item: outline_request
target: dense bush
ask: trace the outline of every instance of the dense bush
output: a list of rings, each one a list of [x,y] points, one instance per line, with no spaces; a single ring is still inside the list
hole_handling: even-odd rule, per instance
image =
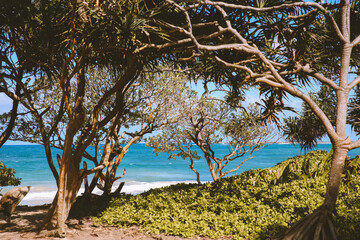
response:
[[[7,186],[12,185],[16,186],[20,184],[20,178],[16,178],[15,175],[15,170],[11,168],[7,168],[0,160],[0,186]]]
[[[191,184],[180,184],[160,189],[155,189],[136,196],[126,195],[112,200],[107,209],[93,220],[97,223],[106,223],[111,225],[124,226],[138,225],[144,230],[154,233],[162,233],[187,237],[198,236],[205,236],[213,238],[218,238],[222,236],[231,236],[235,239],[270,239],[286,229],[297,220],[313,211],[317,207],[322,204],[326,186],[326,177],[315,169],[326,156],[326,152],[316,151],[305,155],[290,159],[272,168],[247,171],[235,177],[230,177],[211,183],[201,185]],[[335,219],[340,239],[360,239],[360,186],[358,176],[350,179],[341,187],[338,205],[338,210]]]

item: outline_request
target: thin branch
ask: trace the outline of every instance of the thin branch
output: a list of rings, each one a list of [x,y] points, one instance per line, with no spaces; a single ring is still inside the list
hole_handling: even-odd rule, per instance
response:
[[[223,15],[223,19],[225,20],[227,27],[230,30],[228,31],[234,34],[237,38],[238,39],[243,43],[246,44],[247,42],[247,40],[243,37],[242,37],[240,33],[233,28],[231,23],[226,12],[219,6],[216,6],[215,4],[215,8]]]
[[[245,159],[239,164],[234,168],[223,173],[222,174],[222,175],[218,177],[222,177],[232,172],[234,172],[238,170],[245,162],[253,158],[254,157],[250,157],[249,155],[249,157]]]
[[[229,67],[242,70],[247,72],[250,76],[251,77],[253,77],[255,74],[251,69],[245,66],[240,65],[236,64],[232,64],[227,62],[223,60],[217,56],[215,56],[215,59],[219,62],[226,66],[227,67]]]
[[[124,168],[123,174],[121,176],[117,177],[113,180],[113,182],[118,181],[116,180],[120,179],[124,177],[126,172],[126,168]]]
[[[327,84],[328,85],[335,90],[339,90],[340,88],[335,82],[330,79],[326,77],[322,74],[315,71],[316,70],[311,69],[309,65],[303,66],[302,66],[298,64],[297,63],[297,67],[303,71],[305,73],[306,73],[315,78],[323,83]]]
[[[8,140],[13,130],[15,125],[15,121],[18,115],[18,111],[19,101],[17,100],[13,100],[13,104],[11,112],[10,119],[6,128],[0,137],[0,148],[2,147],[4,143]],[[20,87],[17,83],[15,93],[16,91],[16,95],[19,95],[20,93]]]
[[[360,139],[359,139],[356,141],[351,143],[350,146],[350,150],[353,149],[359,148],[360,146]]]
[[[348,86],[349,89],[352,89],[353,88],[360,83],[360,76],[357,76]]]
[[[348,43],[341,31],[335,20],[331,15],[331,12],[328,10],[322,5],[318,3],[312,2],[302,2],[288,3],[274,6],[270,7],[256,8],[258,7],[247,6],[222,2],[219,2],[207,0],[200,0],[202,1],[194,0],[188,0],[188,2],[199,2],[203,5],[210,5],[215,7],[218,6],[229,8],[242,10],[246,11],[263,12],[269,12],[288,8],[301,7],[311,7],[319,9],[325,16],[328,21],[334,29],[336,33],[340,40],[344,43]],[[167,1],[171,3],[172,1],[168,0]]]
[[[323,123],[326,130],[330,138],[334,140],[342,141],[341,140],[341,139],[336,132],[331,123],[329,119],[322,110],[312,98],[297,88],[293,85],[289,83],[284,79],[282,77],[275,68],[265,56],[264,56],[258,49],[257,54],[262,61],[268,68],[277,81],[283,85],[283,88],[291,94],[305,101]]]
[[[286,87],[282,84],[277,82],[275,82],[265,77],[261,77],[263,78],[257,78],[256,81],[258,83],[264,83],[268,85],[273,87],[280,88],[284,89]]]
[[[354,47],[360,43],[360,35],[356,37],[351,44],[352,44],[353,48]]]
[[[302,15],[297,16],[293,16],[291,15],[285,18],[284,21],[290,20],[294,20],[304,18],[309,16],[313,13],[315,13],[319,10],[318,9],[314,9]]]

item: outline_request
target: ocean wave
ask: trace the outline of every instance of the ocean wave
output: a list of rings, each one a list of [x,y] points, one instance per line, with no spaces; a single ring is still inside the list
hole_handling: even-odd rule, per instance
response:
[[[20,204],[21,205],[27,205],[31,206],[38,205],[47,204],[51,203],[55,196],[57,191],[56,187],[52,186],[33,186],[30,191],[24,198]],[[124,193],[136,195],[152,189],[164,187],[180,183],[195,183],[195,181],[169,181],[147,182],[143,182],[129,181],[131,182],[126,182],[122,190]],[[93,192],[95,194],[101,194],[102,192],[101,190],[96,188]],[[80,195],[84,192],[84,188],[81,188],[78,195]],[[115,191],[118,186],[119,185],[115,185],[112,190]]]
[[[124,192],[130,194],[139,194],[141,193],[149,190],[152,189],[164,187],[172,185],[179,183],[195,183],[195,181],[160,181],[158,182],[133,182],[125,183],[124,188],[123,186],[122,192]],[[115,186],[113,190],[117,189],[116,188]]]

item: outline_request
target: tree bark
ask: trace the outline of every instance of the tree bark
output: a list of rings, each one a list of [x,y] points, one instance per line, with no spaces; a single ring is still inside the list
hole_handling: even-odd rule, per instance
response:
[[[82,107],[83,86],[84,74],[79,74],[78,95],[77,99],[72,117],[67,127],[65,137],[63,152],[60,167],[60,172],[58,184],[58,191],[45,219],[45,223],[44,228],[52,230],[54,229],[59,237],[65,237],[66,233],[66,227],[65,222],[69,214],[72,205],[75,201],[82,182],[80,167],[81,160],[75,157],[78,153],[77,151],[73,152],[73,144],[75,135],[80,128],[84,120],[84,113]]]
[[[336,202],[341,182],[341,177],[343,170],[347,154],[349,150],[343,147],[336,147],[335,145],[334,150],[333,159],[332,161],[327,188],[327,189],[324,202],[324,206],[325,206],[332,212],[335,210],[336,206]]]
[[[72,146],[74,135],[74,130],[71,123],[69,125],[67,132],[63,152],[60,168],[59,184],[57,193],[52,205],[49,210],[45,219],[45,228],[50,230],[55,229],[59,237],[65,237],[66,231],[66,227],[65,222],[69,214],[71,206],[75,202],[77,194],[80,188],[82,181],[80,172],[79,167],[77,163],[73,157]]]
[[[329,178],[325,199],[323,205],[316,209],[312,214],[308,215],[296,223],[288,230],[281,236],[274,239],[281,240],[310,239],[319,240],[317,239],[337,240],[336,231],[332,219],[332,215],[336,208],[336,202],[341,182],[341,177],[345,161],[349,150],[345,146],[347,145],[336,143],[334,145],[334,151]]]

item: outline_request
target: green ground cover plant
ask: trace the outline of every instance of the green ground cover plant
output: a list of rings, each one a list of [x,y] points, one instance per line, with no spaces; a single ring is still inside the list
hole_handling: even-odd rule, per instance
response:
[[[291,158],[271,168],[246,171],[239,175],[200,185],[196,184],[179,184],[159,189],[155,189],[136,196],[128,195],[123,195],[110,201],[108,207],[94,218],[95,223],[114,225],[121,227],[137,225],[142,229],[156,234],[161,233],[186,237],[201,236],[215,238],[230,236],[234,239],[271,239],[314,210],[322,204],[326,188],[328,166],[325,160],[332,156],[324,151],[314,151],[305,155]],[[340,239],[360,239],[360,206],[359,159],[357,158],[348,161],[340,194],[337,211],[334,218]]]
[[[7,186],[17,186],[21,183],[21,179],[16,177],[15,176],[16,170],[11,168],[8,168],[1,160],[0,162],[0,187]],[[0,189],[1,191],[1,187]]]

